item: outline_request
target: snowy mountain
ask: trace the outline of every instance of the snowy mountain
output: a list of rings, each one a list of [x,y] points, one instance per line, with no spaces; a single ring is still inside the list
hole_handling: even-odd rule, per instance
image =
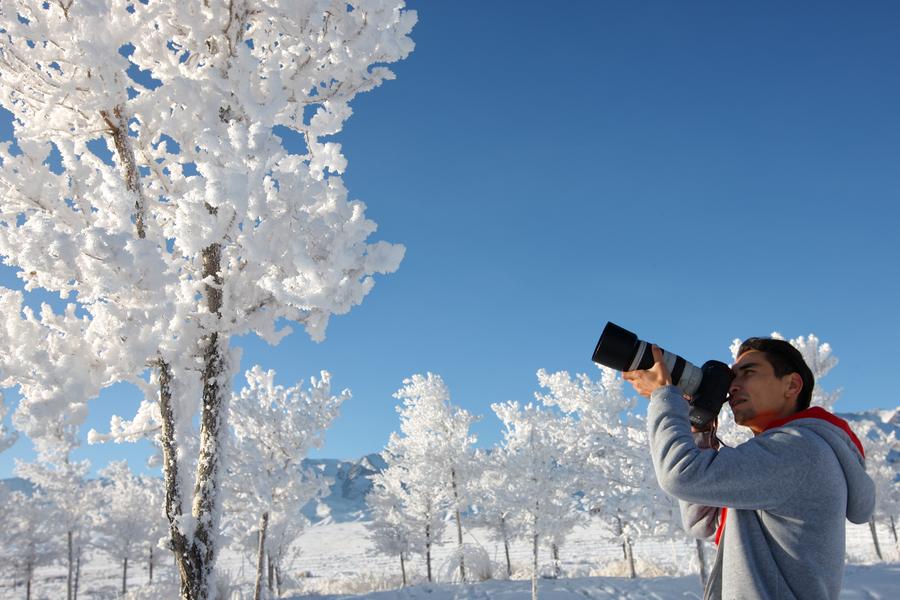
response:
[[[857,413],[836,413],[836,415],[852,424],[857,421],[867,420],[881,423],[881,429],[887,433],[895,430],[900,437],[900,407],[890,409],[873,410]]]
[[[32,483],[25,479],[18,477],[13,477],[0,480],[0,488],[4,489],[9,492],[13,492],[18,491],[30,496],[32,494],[34,487]]]
[[[312,522],[343,522],[364,520],[368,519],[368,511],[365,500],[366,495],[372,487],[371,476],[382,471],[387,466],[384,460],[377,452],[365,456],[355,462],[344,461],[333,459],[305,459],[302,466],[313,470],[330,480],[329,493],[319,499],[311,501],[304,507],[303,512]]]

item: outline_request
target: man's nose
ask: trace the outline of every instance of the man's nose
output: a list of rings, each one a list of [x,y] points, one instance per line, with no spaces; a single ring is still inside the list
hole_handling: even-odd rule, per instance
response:
[[[728,395],[732,395],[739,389],[739,385],[737,384],[736,379],[733,379],[730,385],[729,384]]]

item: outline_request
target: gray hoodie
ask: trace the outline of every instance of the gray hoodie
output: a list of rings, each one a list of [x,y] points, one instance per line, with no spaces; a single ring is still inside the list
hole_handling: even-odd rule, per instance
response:
[[[874,484],[865,471],[864,459],[847,424],[818,408],[798,415],[825,414],[829,419],[801,417],[767,431],[734,448],[711,449],[698,447],[690,430],[689,407],[677,386],[666,386],[652,393],[648,414],[651,454],[660,488],[679,499],[685,529],[697,538],[711,538],[721,524],[722,507],[728,508],[714,565],[707,584],[705,599],[837,599],[840,592],[845,554],[845,519],[862,524],[871,517],[875,500]]]

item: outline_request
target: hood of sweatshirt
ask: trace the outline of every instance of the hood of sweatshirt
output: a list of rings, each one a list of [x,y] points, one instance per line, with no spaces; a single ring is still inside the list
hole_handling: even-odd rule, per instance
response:
[[[846,421],[819,407],[814,407],[797,413],[789,417],[772,422],[765,431],[778,427],[801,427],[812,431],[829,444],[834,452],[843,471],[847,485],[847,519],[854,523],[865,523],[873,511],[875,501],[874,484],[866,472],[863,446]]]

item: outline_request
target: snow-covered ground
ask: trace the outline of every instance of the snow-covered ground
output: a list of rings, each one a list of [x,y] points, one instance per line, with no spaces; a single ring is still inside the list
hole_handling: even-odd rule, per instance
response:
[[[545,600],[631,600],[698,599],[702,597],[702,589],[696,576],[667,576],[632,580],[618,577],[593,577],[539,581],[539,597]],[[373,593],[362,596],[351,596],[356,600],[387,600],[395,598],[399,600],[525,600],[530,598],[530,581],[491,581],[463,586],[450,584],[422,585],[404,589]],[[888,564],[875,566],[852,566],[847,569],[841,600],[884,600],[896,598],[900,592],[900,564]],[[350,597],[345,595],[316,596],[317,600],[338,600]]]
[[[358,596],[369,600],[406,599],[451,600],[514,599],[530,597],[530,582],[525,580],[529,554],[526,544],[513,544],[511,558],[519,580],[500,581],[505,569],[502,548],[489,539],[485,531],[476,529],[466,533],[466,543],[483,545],[492,559],[498,580],[466,585],[447,583],[423,584],[424,563],[417,559],[406,566],[415,584],[400,590],[399,562],[394,558],[376,554],[367,538],[364,522],[329,523],[325,522],[308,529],[298,541],[299,555],[286,569],[289,579],[283,598],[317,598],[333,600]],[[639,580],[625,579],[621,548],[606,541],[608,535],[598,523],[576,529],[561,548],[562,579],[541,579],[541,597],[547,600],[641,598],[699,598],[701,593],[695,547],[689,540],[641,542],[635,547]],[[845,576],[843,600],[887,600],[900,597],[900,554],[887,527],[878,530],[887,563],[878,563],[868,526],[849,526],[848,531],[848,554],[850,561]],[[86,600],[106,600],[120,597],[121,567],[98,554],[88,558],[82,570],[79,598]],[[170,598],[175,591],[171,584],[175,575],[171,561],[154,569],[155,588],[147,588],[147,566],[139,561],[129,564],[129,598],[145,600]],[[219,568],[224,580],[234,586],[231,600],[251,598],[254,571],[250,558],[226,549],[220,559]],[[61,567],[38,569],[32,598],[53,600],[65,597],[65,570]],[[445,572],[453,569],[445,563],[453,547],[449,532],[446,541],[435,549],[435,572],[447,582]],[[0,581],[0,600],[26,597],[23,586],[13,587],[11,579]],[[713,549],[709,546],[707,555],[711,561]]]

